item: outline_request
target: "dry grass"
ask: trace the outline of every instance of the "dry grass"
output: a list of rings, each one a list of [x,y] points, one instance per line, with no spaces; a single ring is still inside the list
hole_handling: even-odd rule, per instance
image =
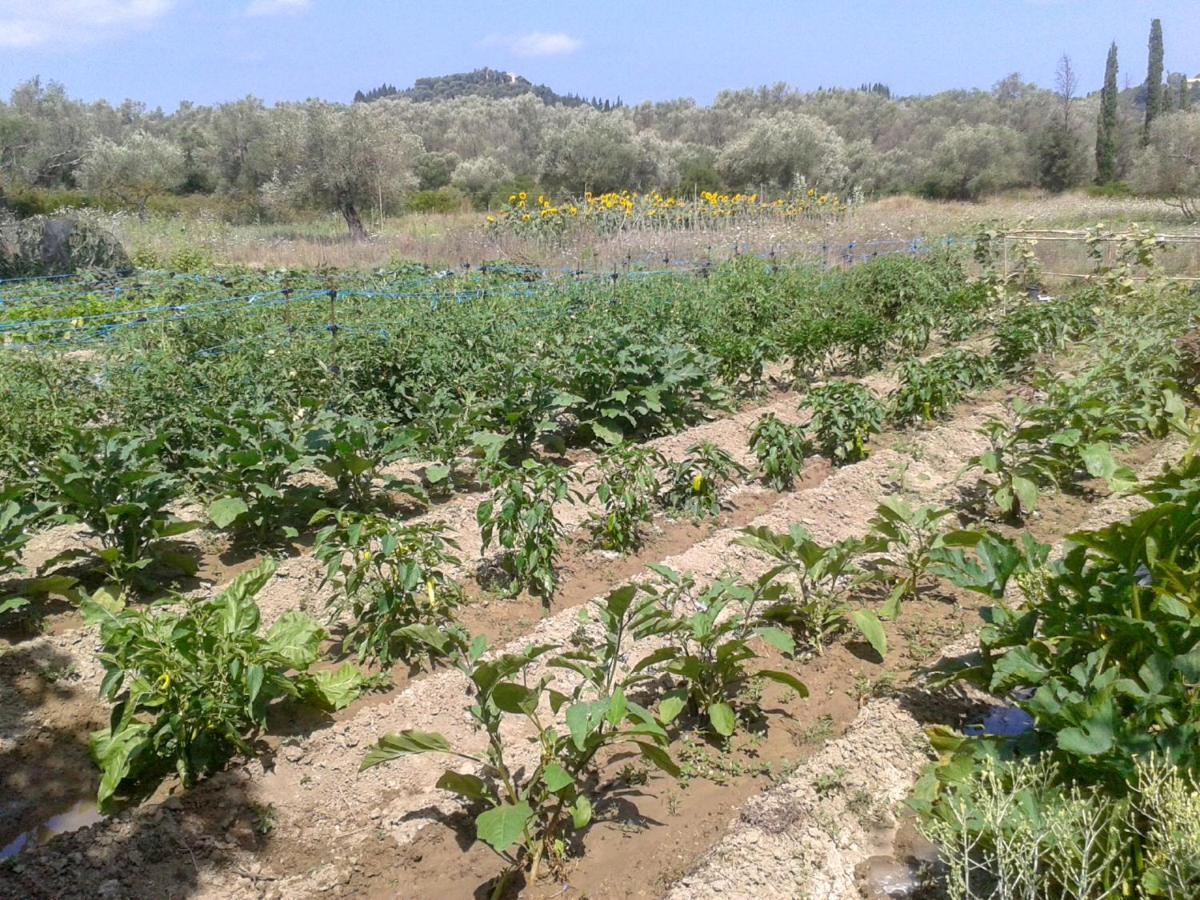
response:
[[[814,257],[836,263],[851,239],[861,247],[867,242],[966,235],[981,223],[995,221],[1008,227],[1077,228],[1103,223],[1112,227],[1135,221],[1174,233],[1190,230],[1176,212],[1157,201],[1131,198],[1093,198],[1081,193],[1050,197],[1034,192],[1021,192],[976,203],[936,202],[909,196],[888,197],[859,207],[839,222],[776,221],[734,225],[693,232],[630,231],[611,235],[578,233],[552,243],[515,235],[490,235],[484,231],[482,213],[407,215],[377,223],[368,242],[349,242],[340,216],[319,216],[296,224],[233,226],[207,217],[119,221],[129,246],[167,265],[180,251],[201,252],[214,262],[261,268],[294,267],[372,268],[401,259],[447,268],[499,259],[556,268],[600,270],[619,269],[629,265],[715,261],[739,253],[775,254],[781,258]],[[1057,248],[1049,267],[1067,267],[1068,271],[1086,271],[1081,250]],[[1178,260],[1185,269],[1194,272],[1199,261],[1190,254]]]

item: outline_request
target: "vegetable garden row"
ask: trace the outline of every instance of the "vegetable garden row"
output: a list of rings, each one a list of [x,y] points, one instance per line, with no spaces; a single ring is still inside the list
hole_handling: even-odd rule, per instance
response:
[[[1186,402],[1198,372],[1189,335],[1197,312],[1195,297],[1156,285],[1134,290],[1113,279],[1044,303],[989,275],[969,280],[953,257],[887,258],[839,273],[737,260],[707,274],[569,283],[527,295],[483,291],[469,303],[381,305],[366,297],[339,303],[334,330],[307,329],[327,313],[303,307],[171,322],[114,335],[96,354],[17,350],[0,359],[0,391],[26,414],[0,423],[4,478],[0,538],[5,615],[29,620],[45,613],[52,595],[75,602],[99,638],[111,724],[91,738],[105,809],[136,803],[172,771],[185,788],[221,770],[233,755],[251,756],[281,703],[370,710],[362,695],[386,689],[396,663],[429,671],[396,698],[444,690],[439,716],[465,705],[472,724],[443,734],[405,719],[361,758],[364,769],[404,759],[401,781],[414,796],[457,794],[471,813],[470,836],[498,853],[493,893],[571,874],[607,794],[605,773],[622,760],[625,782],[690,777],[699,745],[723,752],[768,726],[767,684],[790,711],[811,692],[800,676],[831,647],[860,647],[888,666],[902,610],[947,589],[998,602],[1011,579],[1038,593],[1028,612],[992,613],[987,649],[1021,645],[977,678],[996,693],[1045,684],[1063,656],[1033,628],[1059,574],[1042,546],[1013,532],[1053,490],[1095,479],[1120,492],[1138,480],[1120,456],[1129,442],[1196,430]],[[825,541],[767,515],[720,545],[741,548],[716,577],[665,564],[595,600],[577,628],[558,612],[526,640],[493,651],[461,623],[478,598],[532,592],[549,608],[561,584],[566,506],[586,502],[593,542],[613,554],[637,553],[663,515],[699,521],[720,515],[731,489],[753,477],[782,493],[778,511],[797,512],[802,494],[787,494],[815,455],[851,474],[868,459],[875,436],[946,419],[966,397],[1017,380],[1026,398],[974,418],[979,430],[955,472],[929,473],[942,486],[935,506],[883,492],[860,532]],[[1168,635],[1173,655],[1135,671],[1139,693],[1106,673],[1113,642],[1102,628],[1085,691],[1108,691],[1104,703],[1060,685],[1052,714],[1042,689],[1025,702],[1036,724],[1020,748],[1045,750],[1046,782],[1106,791],[1118,806],[1136,783],[1134,756],[1151,748],[1189,771],[1187,692],[1186,633]],[[1195,599],[1195,494],[1185,467],[1142,488],[1173,529],[1136,560],[1174,599],[1161,610],[1180,619]],[[669,458],[647,441],[756,401],[785,382],[801,392],[796,416],[761,415],[745,438],[753,473],[730,450],[705,441]],[[300,553],[310,537],[331,601],[318,618],[293,608],[264,629],[255,597],[275,572],[271,555]],[[212,598],[163,590],[197,571],[197,550],[179,538],[201,527],[264,559]],[[931,822],[946,822],[976,769],[1006,757],[1002,739],[955,741],[955,759],[918,793]],[[496,554],[481,586],[457,557],[456,536],[437,517],[464,495],[474,495],[481,547]],[[23,547],[35,530],[70,523],[86,527],[95,549],[73,549],[18,579]],[[1139,846],[1119,877],[1147,895],[1170,882],[1151,846]],[[882,398],[856,378],[887,365],[896,387]],[[1071,642],[1088,620],[1073,607],[1052,624]],[[1097,561],[1085,552],[1065,557],[1078,579],[1092,577]],[[997,878],[997,856],[951,868]],[[1140,608],[1130,632],[1158,660]],[[456,760],[440,777],[413,754]],[[1090,736],[1082,745],[1053,738],[1068,727]],[[1127,711],[1153,689],[1142,719]],[[936,430],[918,441],[936,453]],[[303,815],[300,797],[281,816]]]

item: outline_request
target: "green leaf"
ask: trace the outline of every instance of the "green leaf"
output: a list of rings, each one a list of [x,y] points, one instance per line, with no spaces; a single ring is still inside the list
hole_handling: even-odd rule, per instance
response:
[[[736,717],[732,708],[728,703],[722,702],[709,704],[707,712],[709,719],[714,729],[718,734],[727,737],[733,734],[736,728]]]
[[[521,801],[515,804],[505,804],[486,811],[476,818],[476,830],[478,838],[500,853],[506,852],[523,834],[528,824],[533,817],[533,812],[527,801]]]
[[[576,830],[582,829],[588,825],[592,819],[593,811],[592,805],[587,795],[581,794],[576,800],[571,808],[572,824]]]
[[[425,479],[431,484],[438,484],[446,480],[449,476],[451,472],[451,467],[444,465],[430,465],[425,470]]]
[[[566,714],[566,723],[576,746],[580,751],[585,748],[588,736],[602,724],[609,707],[609,700],[577,703],[568,708]]]
[[[793,655],[795,651],[795,642],[793,636],[782,629],[774,627],[763,627],[756,629],[755,633],[769,645],[786,655]]]
[[[210,519],[216,527],[223,529],[229,527],[240,517],[249,512],[249,506],[239,497],[227,497],[219,499],[210,505],[208,512]]]
[[[529,688],[519,684],[508,682],[501,682],[492,688],[490,695],[497,708],[505,712],[516,714],[532,715],[538,704],[538,694]]]
[[[407,730],[402,732],[386,735],[380,739],[364,759],[359,770],[364,770],[388,761],[410,754],[433,752],[450,752],[450,745],[441,734],[416,730]]]
[[[687,699],[687,691],[683,689],[668,692],[659,703],[659,718],[665,724],[669,724],[675,720],[686,705]]]
[[[791,688],[799,696],[803,698],[809,696],[809,691],[806,685],[792,674],[778,670],[764,669],[755,673],[756,677],[767,679]]]
[[[851,621],[881,658],[885,657],[887,652],[887,640],[883,625],[875,614],[867,610],[854,610],[849,617]]]
[[[486,784],[482,779],[475,775],[455,772],[451,770],[446,770],[436,783],[436,787],[471,799],[486,799],[488,795]]]
[[[628,703],[623,690],[620,686],[617,686],[614,691],[610,699],[606,716],[609,723],[612,727],[617,727],[625,717],[628,707]]]
[[[336,670],[318,672],[311,675],[309,695],[322,707],[335,711],[345,708],[361,695],[367,680],[361,671],[351,663],[345,663]]]
[[[0,601],[0,615],[11,613],[28,606],[29,602],[26,598],[15,596]]]
[[[666,750],[658,745],[636,740],[637,745],[642,756],[649,762],[672,777],[677,778],[681,777],[682,772]]]
[[[98,790],[97,801],[102,808],[129,775],[134,758],[150,744],[150,724],[133,721],[126,724],[114,734],[108,728],[97,731],[90,736],[89,745],[92,757],[102,770],[102,776]]]
[[[599,421],[592,421],[591,426],[592,430],[596,437],[608,444],[613,445],[619,445],[624,439],[624,433],[618,428],[611,427],[603,424]]]
[[[1047,669],[1028,647],[1017,647],[1008,651],[995,662],[990,686],[994,690],[1005,688],[1022,687],[1040,683],[1048,673]]]
[[[271,650],[283,657],[291,667],[299,671],[304,671],[315,662],[319,654],[319,645],[325,634],[321,625],[311,617],[297,610],[289,610],[274,624],[267,634],[266,641]]]
[[[108,623],[116,624],[119,620],[118,616],[125,608],[125,602],[122,594],[112,587],[106,585],[96,590],[89,598],[85,598],[81,603],[80,609],[85,623],[90,626],[101,625]]]
[[[253,704],[257,698],[261,690],[265,675],[265,668],[260,664],[254,664],[249,667],[246,672],[246,687],[250,704]]]
[[[1059,748],[1067,752],[1088,756],[1100,755],[1109,751],[1114,746],[1113,724],[1110,718],[1102,715],[1097,715],[1077,727],[1064,728],[1058,732],[1057,741]]]
[[[1038,495],[1038,490],[1033,481],[1021,476],[1013,476],[1012,481],[1012,491],[1020,502],[1023,510],[1027,513],[1036,510]]]
[[[542,779],[550,793],[557,793],[562,790],[573,785],[576,780],[568,773],[564,767],[557,763],[551,763],[543,770]]]

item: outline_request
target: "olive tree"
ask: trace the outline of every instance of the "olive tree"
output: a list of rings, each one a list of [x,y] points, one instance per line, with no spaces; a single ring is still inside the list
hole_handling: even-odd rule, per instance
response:
[[[717,169],[728,184],[735,187],[754,188],[767,185],[786,190],[802,179],[808,183],[825,187],[840,187],[848,174],[845,144],[833,129],[818,119],[803,113],[784,112],[775,115],[758,117],[733,140],[718,157]]]
[[[169,192],[180,185],[184,176],[184,156],[178,144],[139,130],[120,142],[101,137],[94,139],[88,148],[79,171],[80,184],[87,190],[116,199],[120,203],[135,208],[140,218],[145,219],[146,205],[152,197]]]
[[[552,189],[576,193],[587,191],[601,193],[629,187],[642,161],[631,125],[622,118],[589,110],[574,115],[568,124],[547,134],[539,164],[542,182]]]
[[[500,162],[490,156],[483,156],[464,161],[455,168],[451,181],[454,186],[468,195],[477,206],[486,205],[487,200],[501,185],[513,178],[513,173]]]
[[[304,105],[300,125],[299,155],[293,185],[300,199],[335,210],[343,216],[352,240],[362,240],[367,236],[360,212],[378,198],[392,199],[415,186],[412,166],[423,151],[420,140],[400,127],[398,122],[387,114],[387,101],[342,106],[316,101]]]
[[[1149,143],[1141,152],[1135,164],[1132,186],[1140,193],[1158,197],[1181,212],[1189,222],[1200,221],[1200,112],[1177,112],[1154,119],[1149,132]]]
[[[924,193],[943,199],[973,200],[985,195],[1028,183],[1029,165],[1025,137],[1012,128],[988,124],[968,125],[964,124],[952,127],[945,131],[929,161],[923,185]]]

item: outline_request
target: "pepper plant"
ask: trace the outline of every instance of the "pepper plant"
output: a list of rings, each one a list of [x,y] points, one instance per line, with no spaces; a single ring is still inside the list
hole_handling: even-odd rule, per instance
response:
[[[711,442],[702,442],[690,447],[683,459],[666,463],[667,485],[663,503],[670,509],[698,521],[707,516],[717,516],[721,510],[720,491],[738,478],[746,478],[750,471],[738,462],[726,451]]]
[[[330,709],[342,708],[356,698],[367,682],[352,665],[331,672],[309,673],[325,634],[318,623],[300,611],[287,611],[264,636],[259,634],[261,615],[253,598],[274,573],[276,565],[270,558],[237,578],[215,598],[199,600],[174,595],[148,608],[129,608],[121,597],[102,590],[81,604],[86,623],[99,628],[105,672],[100,695],[114,704],[108,726],[91,734],[91,754],[103,771],[97,798],[103,808],[125,787],[150,785],[173,767],[186,785],[221,767],[233,752],[252,756],[255,737],[266,727],[268,707],[276,700],[301,698]]]
[[[790,489],[803,469],[806,456],[810,449],[803,426],[789,424],[782,421],[773,413],[766,413],[756,423],[750,437],[749,446],[758,461],[765,482],[778,492]]]
[[[509,589],[514,593],[526,588],[537,591],[548,601],[557,584],[556,565],[564,532],[555,508],[558,503],[582,500],[576,485],[578,476],[569,469],[527,458],[517,467],[498,460],[490,466],[487,478],[494,492],[493,496],[481,503],[477,510],[477,521],[481,530],[483,549],[487,550],[495,540],[504,552],[502,563],[511,579]]]
[[[885,411],[878,399],[864,386],[855,382],[835,381],[810,389],[800,408],[810,410],[812,415],[805,432],[819,452],[837,465],[843,465],[865,459],[869,452],[866,446],[870,436],[880,431],[885,420]]]
[[[612,447],[600,456],[595,467],[596,478],[594,496],[604,512],[592,514],[593,527],[607,549],[626,553],[635,550],[641,543],[643,528],[652,521],[661,490],[660,474],[667,464],[660,453],[652,448],[635,444],[622,443]]]

